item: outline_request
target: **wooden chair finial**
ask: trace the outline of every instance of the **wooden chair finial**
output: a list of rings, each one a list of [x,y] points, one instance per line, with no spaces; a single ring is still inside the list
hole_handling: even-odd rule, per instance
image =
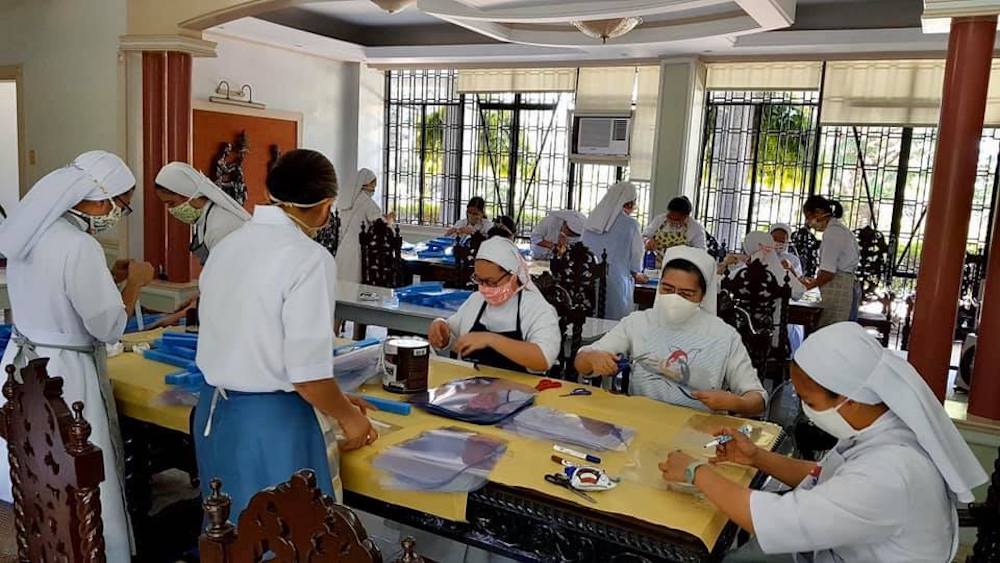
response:
[[[210,487],[212,492],[209,497],[204,500],[203,504],[203,508],[209,523],[205,533],[210,539],[217,540],[225,537],[232,533],[233,526],[229,521],[231,506],[231,498],[228,494],[222,493],[222,481],[217,478],[213,478],[210,483]]]
[[[90,424],[83,416],[84,404],[80,401],[76,401],[71,406],[73,413],[73,420],[70,426],[69,438],[70,438],[67,448],[70,453],[77,454],[81,454],[96,447],[88,441],[92,432],[92,428]]]
[[[411,536],[407,536],[399,542],[403,551],[399,558],[396,559],[394,563],[423,563],[425,560],[420,556],[415,553],[416,545],[416,540]]]

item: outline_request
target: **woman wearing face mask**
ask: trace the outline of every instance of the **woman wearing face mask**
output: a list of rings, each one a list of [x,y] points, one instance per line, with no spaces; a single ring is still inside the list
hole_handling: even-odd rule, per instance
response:
[[[485,218],[485,201],[482,197],[476,196],[470,199],[467,205],[466,214],[466,218],[460,219],[450,228],[446,231],[445,236],[467,236],[477,232],[486,236],[494,224]]]
[[[374,171],[362,167],[338,199],[337,206],[341,223],[337,253],[337,265],[338,279],[351,282],[360,283],[362,278],[361,273],[360,234],[362,225],[370,226],[379,220],[390,222],[394,219],[392,215],[384,216],[373,197],[377,181]]]
[[[337,272],[332,255],[312,239],[328,220],[337,191],[337,178],[332,164],[316,150],[293,150],[280,157],[265,180],[271,205],[256,205],[252,219],[216,248],[201,275],[200,334],[197,364],[207,380],[195,412],[194,435],[200,473],[222,478],[236,510],[242,510],[255,492],[284,481],[290,473],[307,466],[317,472],[320,489],[333,496],[339,473],[335,446],[328,451],[315,410],[338,421],[344,436],[339,448],[349,450],[373,443],[379,436],[359,407],[365,404],[344,395],[333,377],[334,314]],[[209,494],[206,478],[203,494]]]
[[[431,344],[438,349],[449,348],[463,359],[499,368],[519,371],[544,372],[556,362],[562,340],[556,312],[531,282],[526,264],[515,245],[509,239],[494,237],[483,242],[476,255],[474,280],[479,289],[448,319],[437,319],[431,323],[428,336]]]
[[[167,207],[168,213],[180,222],[192,225],[192,238],[190,250],[204,266],[212,248],[228,235],[250,220],[250,215],[243,207],[205,176],[188,164],[180,162],[172,162],[162,168],[155,179],[155,191],[157,196]]]
[[[674,246],[683,245],[702,249],[706,249],[706,235],[704,227],[691,216],[693,208],[689,199],[685,196],[674,197],[668,204],[667,212],[656,216],[651,220],[642,234],[646,241],[646,249],[655,251],[660,259],[665,250]]]
[[[775,251],[783,267],[797,277],[802,277],[802,268],[800,259],[794,252],[789,243],[789,239],[792,232],[791,228],[788,224],[782,223],[776,223],[771,225],[770,232],[771,236],[775,243]]]
[[[634,185],[626,181],[611,186],[589,216],[585,225],[582,242],[599,260],[602,252],[606,251],[608,268],[605,319],[618,320],[629,314],[633,308],[635,282],[644,283],[647,279],[642,273],[643,248],[638,221],[630,216],[635,210],[636,191]]]
[[[660,465],[665,480],[690,482],[739,526],[756,535],[756,540],[725,561],[902,562],[938,563],[953,560],[958,543],[956,504],[973,501],[972,489],[988,478],[937,399],[911,365],[883,347],[858,324],[842,322],[816,332],[797,351],[790,377],[807,416],[818,426],[840,440],[819,463],[801,461],[760,449],[740,433],[728,428],[719,432],[735,438],[717,449],[714,461],[752,466],[795,488],[785,495],[750,490],[727,479],[707,464],[677,451]]]
[[[738,332],[715,315],[716,292],[715,260],[703,250],[679,246],[666,250],[659,289],[653,308],[632,313],[596,343],[581,348],[575,361],[577,371],[583,375],[613,376],[619,372],[617,361],[622,357],[634,359],[630,392],[673,404],[702,410],[728,412],[746,416],[758,415],[764,412],[766,396]]]
[[[555,255],[561,255],[572,244],[578,241],[580,236],[583,232],[587,217],[580,212],[573,210],[559,210],[551,213],[535,226],[531,234],[532,252],[533,258],[537,260],[549,260]]]
[[[122,484],[122,444],[110,381],[107,377],[105,344],[120,340],[141,288],[153,280],[153,268],[150,264],[128,263],[124,290],[120,293],[107,267],[105,253],[93,235],[110,230],[127,214],[136,179],[118,156],[102,151],[94,151],[78,156],[70,165],[46,175],[31,189],[8,219],[0,225],[0,252],[8,259],[7,284],[16,327],[1,363],[21,367],[34,357],[48,358],[47,373],[52,377],[62,377],[65,402],[84,401],[86,417],[92,428],[91,440],[102,450],[106,478],[100,485],[105,540],[109,561],[129,561],[131,553]],[[0,489],[0,498],[11,502],[7,457],[3,456],[0,471],[4,482]]]
[[[820,260],[817,276],[813,278],[803,278],[802,283],[808,290],[818,286],[821,294],[823,310],[818,323],[819,327],[856,318],[860,289],[854,274],[860,259],[858,243],[854,235],[841,220],[844,211],[841,204],[818,195],[812,195],[805,201],[803,209],[808,225],[823,234],[820,250]]]

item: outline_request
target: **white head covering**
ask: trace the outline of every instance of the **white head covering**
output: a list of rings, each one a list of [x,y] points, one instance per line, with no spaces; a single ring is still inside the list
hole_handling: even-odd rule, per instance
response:
[[[204,196],[220,207],[225,209],[245,221],[249,221],[252,217],[243,207],[202,173],[186,163],[180,162],[171,162],[160,169],[155,179],[155,184],[183,196],[190,198]]]
[[[118,156],[104,151],[91,151],[78,156],[72,163],[48,174],[36,183],[7,220],[0,224],[0,253],[12,260],[26,257],[46,230],[65,213],[83,200],[104,201],[121,195],[133,188],[136,182],[132,173]]]
[[[362,168],[355,175],[352,181],[342,193],[338,195],[337,204],[337,208],[342,212],[351,209],[354,205],[357,199],[361,194],[363,186],[377,179],[376,175],[370,169]]]
[[[528,266],[516,245],[509,239],[499,236],[494,236],[481,243],[475,257],[476,260],[486,260],[493,263],[517,276],[523,286],[527,289],[536,289],[530,277]]]
[[[716,272],[716,261],[703,249],[685,246],[676,246],[667,249],[664,253],[663,259],[664,269],[670,261],[678,259],[688,261],[697,267],[706,281],[706,289],[704,297],[701,303],[701,308],[705,311],[714,315],[717,311],[718,282]]]
[[[582,235],[587,221],[587,217],[578,211],[574,210],[558,210],[551,212],[551,215],[555,216],[564,221],[569,229],[578,235]]]
[[[585,229],[599,233],[608,232],[614,223],[623,213],[623,207],[626,203],[636,201],[637,193],[633,183],[626,181],[616,183],[610,187],[605,195],[590,214],[587,220]]]
[[[883,403],[914,432],[920,445],[927,453],[959,501],[970,502],[974,499],[970,490],[985,482],[988,477],[957,430],[940,403],[914,368],[904,360],[881,346],[878,341],[858,324],[851,322],[840,322],[821,329],[804,341],[795,354],[795,362],[815,381],[827,389],[863,404]]]
[[[773,223],[770,227],[768,233],[772,233],[777,230],[782,230],[786,232],[789,237],[793,234],[792,228],[786,223],[777,222],[779,223]]]
[[[769,233],[759,231],[755,231],[747,234],[744,239],[743,244],[743,248],[751,260],[757,260],[768,266],[774,272],[782,272],[783,268],[780,258],[776,251],[776,243]]]

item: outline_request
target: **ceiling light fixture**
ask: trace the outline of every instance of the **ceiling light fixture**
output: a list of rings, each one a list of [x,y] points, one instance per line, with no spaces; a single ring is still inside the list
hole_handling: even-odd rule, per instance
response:
[[[601,39],[603,44],[606,44],[608,39],[612,39],[623,36],[642,23],[642,18],[638,17],[626,17],[622,18],[597,20],[576,21],[572,22],[579,31],[588,36],[597,39]]]
[[[415,3],[417,0],[372,0],[372,2],[382,9],[391,14],[399,11]]]

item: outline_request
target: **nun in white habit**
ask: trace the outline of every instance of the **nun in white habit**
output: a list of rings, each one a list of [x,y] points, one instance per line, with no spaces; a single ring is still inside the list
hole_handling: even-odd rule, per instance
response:
[[[822,329],[807,339],[795,356],[791,380],[802,401],[803,411],[816,425],[840,440],[819,463],[797,460],[762,450],[730,428],[719,431],[735,438],[716,450],[716,460],[752,466],[795,488],[783,495],[762,491],[752,491],[725,478],[708,465],[681,452],[672,453],[660,467],[666,480],[690,482],[739,526],[757,535],[755,542],[729,557],[726,561],[875,562],[939,563],[953,560],[958,543],[957,504],[973,501],[972,489],[987,481],[987,476],[933,393],[911,365],[883,347],[856,323],[844,322]]]
[[[641,272],[644,249],[638,222],[629,215],[634,212],[637,195],[634,185],[629,182],[619,182],[611,187],[588,217],[583,235],[583,243],[600,260],[602,252],[606,251],[608,265],[605,319],[618,320],[629,314],[633,308],[635,280],[646,281]]]
[[[562,252],[567,247],[577,241],[583,233],[586,217],[578,211],[572,210],[558,210],[551,213],[535,226],[531,234],[531,251],[534,259],[549,259],[555,254]]]
[[[429,330],[429,342],[437,349],[450,349],[458,354],[462,359],[504,369],[519,371],[544,372],[556,362],[562,341],[557,312],[544,298],[531,281],[527,265],[514,243],[504,237],[492,237],[482,243],[477,253],[473,278],[478,288],[449,319],[434,319]]]
[[[383,213],[373,198],[377,179],[371,169],[361,168],[337,200],[337,207],[341,224],[336,258],[338,279],[345,281],[361,283],[361,251],[359,237],[363,223],[368,228],[377,220],[384,220]]]
[[[596,343],[581,348],[574,363],[578,372],[585,375],[612,376],[619,372],[617,360],[623,356],[633,361],[629,393],[648,397],[661,401],[706,411],[728,412],[746,416],[758,415],[764,411],[767,397],[738,332],[716,316],[717,288],[714,259],[703,250],[685,246],[675,246],[666,250],[660,284],[653,308],[631,313]]]
[[[15,332],[1,363],[23,367],[32,357],[48,358],[47,374],[64,379],[63,392],[68,405],[81,400],[85,405],[84,414],[92,428],[91,441],[102,450],[106,477],[100,488],[105,543],[108,561],[130,561],[130,537],[122,486],[122,446],[111,384],[107,377],[105,344],[118,342],[125,328],[128,308],[133,308],[140,288],[153,279],[153,268],[148,264],[130,263],[124,291],[120,294],[106,263],[105,253],[93,235],[111,229],[126,212],[136,179],[118,156],[102,151],[94,151],[78,156],[71,164],[45,176],[30,190],[13,214],[0,227],[0,252],[8,258],[7,277],[9,295],[16,323]],[[1,457],[0,474],[3,478],[2,497],[10,503],[11,495],[6,455]]]
[[[181,222],[193,226],[190,250],[204,266],[212,249],[224,238],[250,220],[250,214],[237,202],[203,174],[187,163],[173,161],[162,168],[155,179],[156,193],[159,199],[168,206],[168,213]]]

